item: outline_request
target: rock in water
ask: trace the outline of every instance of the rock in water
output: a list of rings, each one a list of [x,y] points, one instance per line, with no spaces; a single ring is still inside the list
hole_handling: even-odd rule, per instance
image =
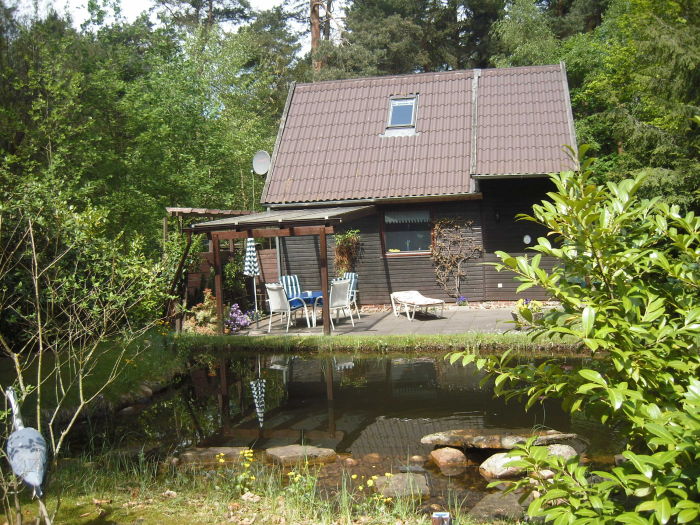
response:
[[[447,446],[463,448],[488,449],[496,449],[511,450],[519,443],[523,443],[533,436],[537,437],[535,445],[544,446],[555,444],[566,444],[572,447],[581,455],[588,447],[588,441],[575,433],[564,433],[554,430],[533,431],[532,429],[515,429],[492,428],[488,429],[466,429],[450,430],[427,435],[421,439],[421,443],[438,446]]]
[[[289,446],[274,447],[266,450],[267,457],[273,462],[285,466],[299,463],[308,462],[308,464],[316,464],[334,462],[337,456],[333,449],[302,445],[287,445]]]
[[[518,497],[511,493],[506,494],[502,493],[494,493],[486,496],[475,505],[469,512],[469,516],[475,521],[489,523],[502,520],[520,520],[524,515],[524,510],[518,501]]]
[[[564,444],[553,444],[547,446],[548,451],[549,455],[558,456],[564,459],[565,461],[578,455],[577,451],[571,446]]]
[[[445,447],[443,448],[435,449],[430,454],[431,460],[439,467],[442,474],[446,476],[457,476],[464,473],[466,471],[467,461],[466,457],[462,451],[458,449],[449,447]]]
[[[481,475],[488,479],[506,479],[520,476],[524,473],[523,468],[511,466],[505,466],[510,462],[522,459],[518,456],[509,457],[506,453],[498,453],[491,456],[480,465],[479,470]]]
[[[378,492],[385,497],[426,497],[430,496],[430,490],[425,476],[421,474],[407,473],[401,473],[390,476],[380,476],[375,482]]]

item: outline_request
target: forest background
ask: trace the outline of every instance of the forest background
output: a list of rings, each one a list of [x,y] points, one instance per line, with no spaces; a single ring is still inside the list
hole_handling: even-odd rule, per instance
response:
[[[313,57],[320,69],[313,69],[311,53],[301,53],[309,22],[309,2],[291,0],[269,11],[255,12],[245,0],[157,0],[151,14],[129,22],[120,16],[119,1],[89,0],[89,17],[77,30],[69,16],[50,9],[46,15],[22,16],[7,0],[0,0],[0,242],[4,255],[0,261],[0,341],[7,350],[27,339],[36,325],[32,317],[38,303],[60,304],[62,283],[81,283],[94,294],[116,278],[128,282],[134,308],[128,315],[129,323],[147,323],[160,314],[160,298],[175,264],[163,258],[162,220],[165,206],[240,209],[256,209],[264,180],[251,176],[251,158],[257,149],[271,150],[290,83],[366,76],[566,62],[578,142],[590,144],[598,158],[598,183],[649,172],[642,195],[658,195],[688,211],[700,205],[700,131],[692,116],[700,114],[700,3],[694,0],[346,0],[342,6],[332,0],[321,1],[321,42]],[[52,292],[32,282],[42,266],[51,270]]]

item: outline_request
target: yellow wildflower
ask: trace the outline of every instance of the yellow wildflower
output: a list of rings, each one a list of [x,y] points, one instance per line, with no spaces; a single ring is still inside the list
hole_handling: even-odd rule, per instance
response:
[[[364,486],[361,485],[357,488],[361,491],[364,490]]]
[[[366,483],[368,487],[370,487],[374,485],[374,481],[372,479],[368,479]]]
[[[357,474],[352,474],[351,477],[352,480],[357,479],[358,475],[357,477]]]

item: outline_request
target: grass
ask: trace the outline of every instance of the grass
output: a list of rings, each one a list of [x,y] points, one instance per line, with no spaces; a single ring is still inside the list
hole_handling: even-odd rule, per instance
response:
[[[390,500],[372,492],[365,486],[363,491],[346,476],[335,490],[321,489],[315,468],[306,466],[283,472],[277,467],[255,462],[222,465],[218,468],[180,469],[142,456],[128,458],[112,454],[64,461],[53,475],[48,489],[47,504],[50,511],[56,508],[60,493],[60,506],[56,522],[83,525],[103,523],[153,525],[188,523],[286,524],[366,524],[390,525],[429,524],[428,515],[418,512],[418,502],[407,499]],[[25,518],[36,516],[36,503],[24,501]],[[471,523],[459,509],[451,509],[461,524]]]
[[[173,344],[181,355],[192,355],[200,352],[217,353],[265,353],[318,354],[341,353],[376,355],[426,355],[468,350],[484,354],[499,354],[509,349],[514,349],[516,354],[540,357],[559,355],[576,356],[579,347],[571,340],[566,341],[542,340],[534,343],[526,333],[517,332],[497,333],[482,333],[470,332],[456,335],[398,335],[376,336],[353,335],[325,336],[233,336],[226,335],[214,336],[184,334],[173,337]]]
[[[170,339],[162,334],[159,330],[154,329],[131,344],[126,350],[121,371],[104,395],[106,400],[116,402],[123,396],[132,392],[140,385],[146,383],[152,383],[169,384],[177,374],[186,371],[186,363],[174,350],[170,344]],[[102,386],[111,372],[114,363],[123,349],[118,342],[108,342],[98,354],[94,370],[84,378],[85,394],[90,395]],[[16,380],[15,370],[8,360],[6,366],[0,367],[0,388],[13,384]],[[56,403],[56,393],[52,382],[46,384],[42,391],[42,408],[53,408]],[[66,400],[63,405],[67,410],[77,405],[78,399],[77,389],[73,388],[67,391]],[[36,385],[36,360],[24,372],[25,383],[29,385]],[[35,407],[35,398],[33,394],[25,400],[23,414],[28,419],[33,415],[30,407]],[[53,354],[47,353],[44,358],[43,370],[45,374],[54,368]],[[68,364],[64,365],[62,372],[65,378],[74,375]]]

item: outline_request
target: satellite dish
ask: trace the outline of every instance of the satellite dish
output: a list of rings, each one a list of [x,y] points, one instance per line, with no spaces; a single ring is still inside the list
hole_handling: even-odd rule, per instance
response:
[[[260,150],[254,154],[252,163],[254,172],[259,175],[266,174],[269,169],[271,161],[270,156],[266,151]]]

